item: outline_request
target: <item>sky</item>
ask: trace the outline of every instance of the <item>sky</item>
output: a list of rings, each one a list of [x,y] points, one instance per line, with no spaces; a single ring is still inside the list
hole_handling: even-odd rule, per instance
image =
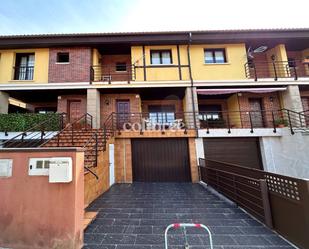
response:
[[[119,32],[160,31],[173,30],[177,31],[186,30],[240,29],[273,28],[309,28],[309,0],[260,0],[256,1],[242,0],[130,0],[0,0],[0,35],[13,34],[71,33],[104,32]]]

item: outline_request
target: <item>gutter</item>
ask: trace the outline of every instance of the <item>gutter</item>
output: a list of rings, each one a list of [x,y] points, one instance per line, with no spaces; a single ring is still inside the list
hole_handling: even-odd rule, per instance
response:
[[[192,34],[193,33],[189,32],[189,38],[187,48],[187,53],[189,69],[189,74],[191,85],[191,91],[192,107],[193,115],[194,127],[197,132],[197,126],[196,117],[195,113],[196,113],[195,107],[194,96],[194,90],[193,92],[194,83],[192,75],[191,65],[190,52],[190,48],[192,41]]]

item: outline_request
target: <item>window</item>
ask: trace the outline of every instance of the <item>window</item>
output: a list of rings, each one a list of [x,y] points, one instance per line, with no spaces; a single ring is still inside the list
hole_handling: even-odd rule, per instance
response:
[[[152,50],[151,52],[150,50],[151,64],[158,65],[165,65],[172,64],[172,61],[171,50]]]
[[[35,57],[34,53],[18,53],[16,54],[15,67],[14,76],[14,80],[33,80],[34,68],[34,61]]]
[[[221,119],[222,109],[221,105],[203,105],[199,106],[199,108],[200,113],[199,118],[201,120],[217,120]]]
[[[116,71],[119,72],[126,72],[127,70],[127,66],[125,62],[117,62],[116,65]]]
[[[205,63],[207,64],[222,63],[226,63],[226,56],[225,49],[205,49],[204,51],[204,55]]]
[[[175,106],[173,105],[151,105],[148,107],[149,113],[149,119],[150,119],[152,123],[157,123],[162,124],[173,123],[175,119]]]
[[[57,63],[69,63],[69,53],[65,52],[61,52],[57,53]]]

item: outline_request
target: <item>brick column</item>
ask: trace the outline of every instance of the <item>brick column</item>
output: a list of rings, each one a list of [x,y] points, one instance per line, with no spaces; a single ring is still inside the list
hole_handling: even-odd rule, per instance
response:
[[[87,113],[88,113],[93,116],[93,127],[96,128],[100,128],[100,94],[99,90],[95,89],[87,89]]]
[[[194,103],[195,110],[196,116],[196,124],[199,128],[198,115],[198,101],[196,87],[192,87],[194,88],[191,90],[191,87],[187,87],[185,91],[184,102],[184,109],[183,107],[185,114],[185,120],[187,124],[188,128],[194,128],[193,103]],[[192,91],[193,89],[193,100],[192,97]]]
[[[282,92],[282,96],[281,94],[283,107],[284,108],[298,112],[303,111],[303,108],[301,100],[300,92],[298,86],[294,86],[288,86],[286,91]]]
[[[4,92],[0,91],[0,114],[6,114],[8,113],[9,101],[9,94],[8,94]]]

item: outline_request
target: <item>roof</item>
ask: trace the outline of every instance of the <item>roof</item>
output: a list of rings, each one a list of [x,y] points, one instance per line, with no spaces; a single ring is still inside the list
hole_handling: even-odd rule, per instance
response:
[[[36,34],[14,35],[0,35],[0,48],[39,47],[62,46],[97,46],[109,44],[145,45],[152,44],[187,44],[191,38],[192,43],[222,43],[256,42],[258,43],[262,40],[276,40],[276,42],[289,42],[289,40],[293,40],[296,42],[300,40],[308,45],[309,39],[309,28],[287,28],[283,29],[246,29],[224,30],[206,30],[182,31],[128,32],[106,33],[82,33],[60,34]]]

